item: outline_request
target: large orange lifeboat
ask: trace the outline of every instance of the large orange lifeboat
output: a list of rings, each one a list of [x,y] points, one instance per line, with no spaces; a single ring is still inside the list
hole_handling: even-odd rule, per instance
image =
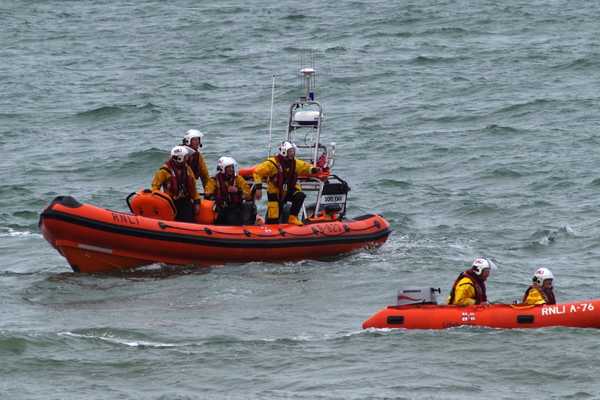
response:
[[[269,261],[283,261],[307,259],[325,259],[366,247],[379,246],[385,242],[391,231],[389,224],[381,215],[371,214],[348,219],[346,215],[347,195],[350,190],[348,183],[333,173],[336,150],[335,142],[324,144],[321,135],[323,112],[321,104],[314,97],[314,68],[303,68],[301,72],[304,78],[306,93],[290,105],[286,141],[296,143],[295,137],[303,137],[303,142],[295,146],[295,156],[303,159],[316,167],[316,173],[298,176],[297,183],[308,196],[299,216],[304,222],[303,226],[255,223],[254,215],[243,215],[246,226],[227,226],[215,225],[214,202],[202,200],[194,223],[176,222],[176,209],[169,196],[160,191],[142,190],[129,196],[127,200],[131,213],[119,212],[81,203],[69,196],[59,196],[41,213],[39,224],[42,232],[47,241],[65,257],[74,271],[93,273],[129,269],[153,263],[208,266],[234,262]],[[242,169],[239,174],[252,184],[254,167]],[[284,222],[285,208],[282,202],[280,216]]]
[[[362,323],[363,329],[372,328],[434,329],[443,329],[462,326],[473,326],[495,328],[538,328],[555,326],[585,328],[600,328],[600,299],[594,299],[550,305],[527,305],[493,304],[466,306],[423,304],[389,306],[379,311]]]
[[[98,273],[129,269],[154,263],[207,266],[235,262],[268,261],[284,261],[306,259],[323,259],[354,251],[361,248],[379,246],[385,242],[391,231],[388,222],[379,215],[366,215],[352,219],[310,222],[302,226],[286,224],[230,226],[221,226],[210,224],[177,222],[171,220],[157,219],[157,215],[144,216],[110,210],[79,202],[70,196],[59,196],[42,212],[39,223],[43,236],[69,263],[75,272]],[[162,200],[156,200],[157,204],[163,204]],[[210,207],[210,202],[202,201]]]

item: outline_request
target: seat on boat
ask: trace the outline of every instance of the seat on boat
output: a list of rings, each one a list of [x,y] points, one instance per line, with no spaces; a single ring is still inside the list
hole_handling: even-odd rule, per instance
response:
[[[199,206],[198,211],[195,216],[195,221],[200,224],[205,224],[209,225],[214,224],[216,220],[215,203],[211,200],[203,199],[200,203],[200,208]]]

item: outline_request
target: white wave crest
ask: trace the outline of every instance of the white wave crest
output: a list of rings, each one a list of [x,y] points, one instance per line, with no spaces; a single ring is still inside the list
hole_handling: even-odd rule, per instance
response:
[[[8,227],[4,228],[1,228],[2,231],[0,231],[0,237],[35,237],[42,238],[41,234],[28,231],[18,231],[12,228]]]
[[[97,335],[92,335],[80,334],[67,331],[68,332],[59,332],[58,335],[61,336],[66,336],[87,339],[102,340],[113,344],[124,345],[130,347],[140,347],[163,348],[169,348],[185,346],[188,344],[178,344],[166,343],[154,342],[139,340],[129,340],[121,338],[109,336]]]

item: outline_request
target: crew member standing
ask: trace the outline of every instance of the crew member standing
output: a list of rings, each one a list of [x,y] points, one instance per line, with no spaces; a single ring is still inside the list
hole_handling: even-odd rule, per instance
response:
[[[170,159],[161,166],[154,176],[151,186],[153,190],[162,190],[171,197],[177,210],[176,220],[184,222],[194,222],[200,201],[200,197],[196,189],[196,185],[192,169],[186,163],[190,151],[184,146],[176,146],[172,149]]]
[[[186,133],[183,139],[182,145],[187,147],[191,150],[187,162],[194,174],[196,180],[201,179],[203,190],[205,189],[209,179],[208,170],[204,158],[200,151],[203,146],[202,141],[204,134],[198,130],[194,129],[189,129]]]
[[[306,195],[302,192],[300,187],[297,182],[298,175],[319,173],[321,169],[295,157],[296,153],[296,146],[290,142],[284,141],[279,147],[277,155],[268,159],[257,166],[254,171],[253,175],[253,179],[256,186],[256,199],[260,199],[262,195],[262,181],[267,178],[268,182],[267,193],[268,198],[267,209],[267,224],[275,224],[280,222],[283,207],[287,202],[291,202],[290,214],[286,222],[296,225],[303,225],[298,216]]]

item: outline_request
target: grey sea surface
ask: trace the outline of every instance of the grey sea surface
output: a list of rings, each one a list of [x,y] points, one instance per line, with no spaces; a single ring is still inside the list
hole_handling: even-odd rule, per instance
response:
[[[5,1],[0,1],[0,175],[0,399],[576,399],[600,399],[598,331],[585,329],[505,330],[458,328],[441,331],[361,330],[361,321],[392,302],[399,287],[423,286],[441,287],[445,298],[455,277],[477,256],[492,257],[499,267],[488,281],[488,297],[496,303],[520,299],[538,265],[553,270],[558,301],[600,298],[600,232],[598,213],[600,134],[600,3],[592,1],[339,1],[335,2],[191,1]],[[273,141],[283,139],[289,104],[300,94],[297,77],[299,58],[313,51],[318,72],[317,97],[325,107],[324,138],[338,144],[336,172],[350,182],[349,216],[381,212],[395,231],[382,249],[359,252],[334,261],[235,264],[211,269],[179,269],[155,264],[139,272],[108,276],[74,274],[61,256],[42,238],[37,225],[40,211],[57,195],[72,195],[80,201],[123,211],[127,194],[149,185],[153,174],[189,127],[206,132],[204,154],[212,172],[218,156],[229,154],[248,167],[266,156],[272,76],[276,76]]]

